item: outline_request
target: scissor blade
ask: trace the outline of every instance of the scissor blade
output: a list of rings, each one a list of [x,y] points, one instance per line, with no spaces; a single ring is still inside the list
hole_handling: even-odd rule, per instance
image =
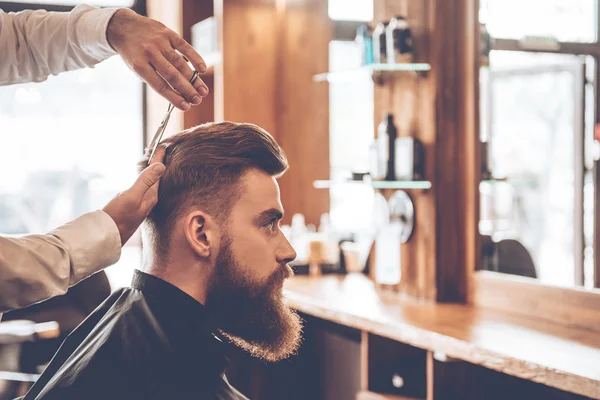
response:
[[[166,127],[170,118],[171,113],[174,107],[170,104],[167,112],[164,116],[155,134],[151,143],[152,150],[149,157],[148,161],[148,165],[150,165],[151,161],[162,138],[166,129]]]

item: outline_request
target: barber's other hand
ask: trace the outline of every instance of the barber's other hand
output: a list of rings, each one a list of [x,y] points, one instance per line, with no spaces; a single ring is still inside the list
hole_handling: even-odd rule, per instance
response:
[[[158,200],[158,189],[160,178],[165,171],[165,167],[162,163],[165,153],[165,147],[159,146],[152,160],[151,165],[142,171],[131,188],[119,194],[106,205],[103,210],[113,219],[120,233],[122,245],[126,243],[145,219],[156,204]]]
[[[119,9],[113,16],[109,22],[107,29],[107,39],[110,45],[116,50],[131,69],[157,92],[178,108],[184,111],[189,110],[191,104],[196,105],[200,104],[202,97],[208,95],[208,88],[201,79],[196,79],[194,85],[189,83],[193,72],[182,55],[186,57],[199,73],[204,73],[206,69],[206,64],[200,55],[182,38],[176,33],[157,21],[137,14],[133,11],[128,9]]]

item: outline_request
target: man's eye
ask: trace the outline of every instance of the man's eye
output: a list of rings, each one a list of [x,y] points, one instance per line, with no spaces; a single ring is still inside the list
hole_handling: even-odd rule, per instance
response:
[[[271,232],[274,232],[276,230],[277,226],[277,220],[271,220],[271,221],[264,225],[264,227],[268,228]]]

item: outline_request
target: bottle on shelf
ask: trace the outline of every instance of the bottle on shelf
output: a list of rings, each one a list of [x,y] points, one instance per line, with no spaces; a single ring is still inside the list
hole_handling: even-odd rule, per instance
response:
[[[377,25],[373,33],[373,62],[376,64],[387,63],[387,56],[386,33],[386,29],[390,22],[382,22]]]
[[[386,60],[388,64],[405,63],[409,63],[413,61],[413,40],[411,31],[407,20],[402,16],[396,16],[390,20],[385,32],[386,42]]]
[[[366,65],[373,64],[374,60],[373,59],[374,54],[373,49],[373,31],[372,27],[367,24],[361,24],[357,29],[355,41],[360,51],[361,65]]]
[[[378,140],[380,168],[385,172],[384,179],[388,181],[393,181],[396,179],[395,174],[395,144],[397,137],[397,130],[394,124],[394,118],[392,114],[388,113],[378,127]]]
[[[410,137],[397,138],[395,145],[395,174],[397,180],[406,181],[421,180],[425,179],[425,156],[424,145],[418,138]]]
[[[380,155],[380,148],[378,139],[374,139],[369,148],[369,175],[372,181],[379,181],[385,179],[385,167],[382,163],[382,158]]]

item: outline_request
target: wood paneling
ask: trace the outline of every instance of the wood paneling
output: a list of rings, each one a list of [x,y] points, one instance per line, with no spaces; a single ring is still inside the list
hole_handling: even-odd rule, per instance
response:
[[[328,86],[314,83],[311,76],[328,70],[328,46],[331,39],[331,25],[327,15],[327,2],[319,0],[297,0],[284,2],[280,6],[280,22],[281,30],[277,33],[281,41],[278,48],[276,109],[277,127],[275,131],[276,138],[288,157],[291,169],[280,179],[281,195],[286,214],[284,222],[289,223],[292,214],[299,212],[305,214],[307,223],[318,224],[320,215],[329,210],[329,195],[328,191],[314,189],[312,183],[316,180],[329,179],[329,105]]]
[[[286,281],[285,294],[289,305],[302,312],[391,339],[426,350],[443,352],[448,356],[510,375],[577,394],[595,398],[600,398],[600,332],[571,327],[497,311],[480,309],[468,305],[431,303],[381,294],[376,291],[372,282],[362,275],[350,275],[345,277],[329,276],[317,278],[298,276]]]
[[[276,56],[278,36],[274,1],[263,1],[257,2],[237,0],[223,1],[222,20],[222,82],[215,85],[223,84],[223,119],[229,121],[255,123],[276,136],[276,115],[274,107],[275,103],[276,81]]]

